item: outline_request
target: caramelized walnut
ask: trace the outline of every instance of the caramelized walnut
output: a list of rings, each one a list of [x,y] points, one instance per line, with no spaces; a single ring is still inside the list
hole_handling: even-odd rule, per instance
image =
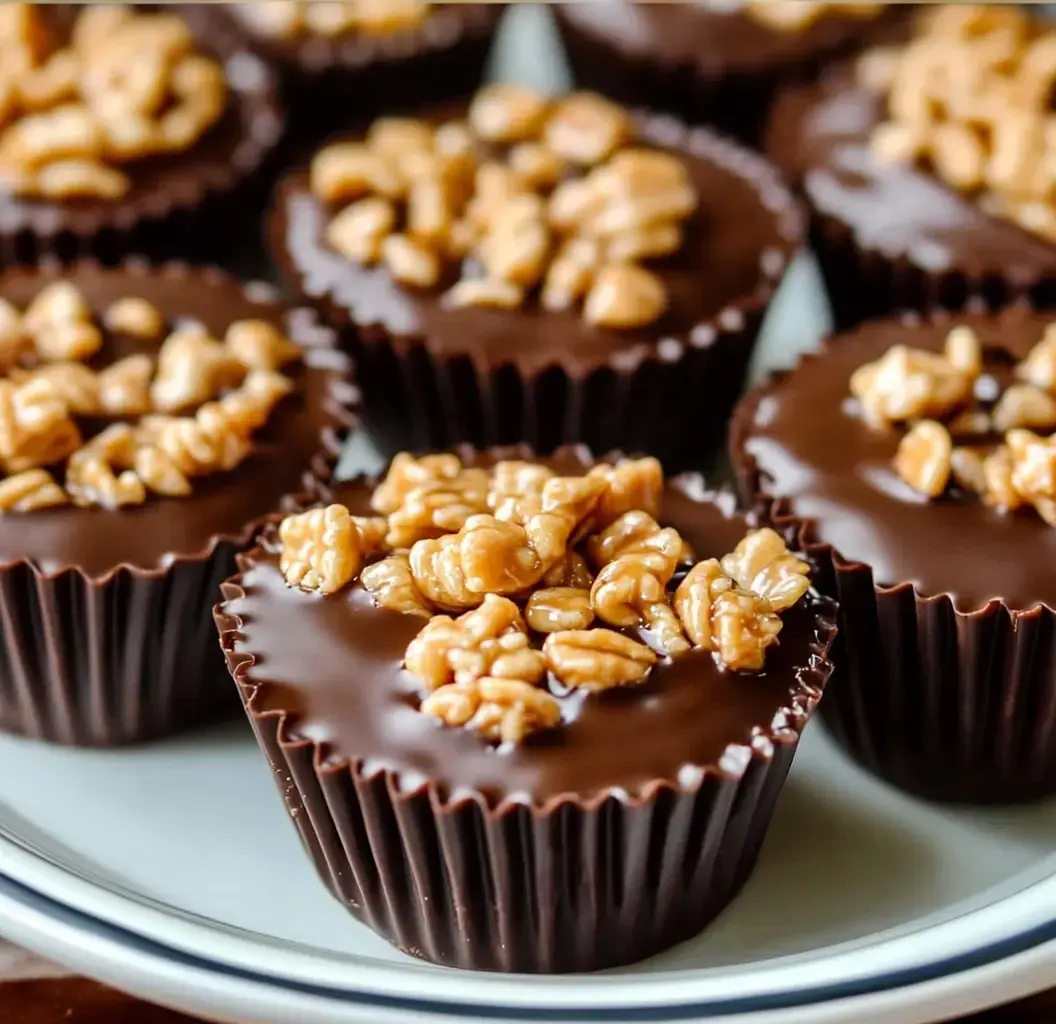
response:
[[[597,690],[641,683],[657,660],[657,655],[647,646],[612,630],[596,628],[587,630],[561,631],[548,636],[542,647],[549,669],[561,682],[570,687]]]
[[[336,503],[326,507],[287,517],[281,523],[279,533],[281,543],[280,566],[287,583],[305,590],[315,590],[325,594],[333,593],[356,577],[363,565],[363,553],[359,532],[347,508]]]

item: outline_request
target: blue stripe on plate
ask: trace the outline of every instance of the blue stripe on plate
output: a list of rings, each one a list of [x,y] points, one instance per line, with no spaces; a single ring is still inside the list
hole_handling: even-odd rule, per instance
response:
[[[1056,938],[1056,920],[965,954],[914,969],[891,972],[871,978],[800,991],[688,1004],[676,1007],[640,1007],[621,1011],[616,1010],[508,1008],[377,995],[286,981],[183,953],[71,908],[0,874],[0,893],[30,911],[104,941],[130,949],[140,954],[224,977],[331,1001],[336,1007],[345,1004],[415,1012],[421,1014],[460,1016],[497,1021],[566,1022],[573,1024],[635,1024],[639,1022],[687,1021],[793,1008],[873,994],[929,981],[1000,961]]]

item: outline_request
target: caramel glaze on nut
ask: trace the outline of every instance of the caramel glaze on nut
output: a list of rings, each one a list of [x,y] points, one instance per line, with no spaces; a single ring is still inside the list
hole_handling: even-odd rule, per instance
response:
[[[497,83],[482,89],[472,101],[464,118],[437,124],[415,119],[381,118],[360,141],[329,144],[315,155],[310,168],[310,190],[332,213],[324,234],[329,247],[359,265],[381,262],[398,283],[412,289],[443,288],[447,305],[515,309],[534,302],[551,311],[579,308],[586,323],[603,329],[628,330],[656,323],[668,309],[669,292],[653,264],[680,251],[700,200],[685,161],[677,152],[641,145],[629,112],[600,96],[583,92],[551,100],[525,87]]]
[[[703,650],[725,671],[759,673],[782,626],[781,614],[796,605],[809,588],[809,567],[789,552],[781,536],[769,529],[750,530],[722,559],[694,563],[691,548],[676,529],[658,524],[663,476],[656,459],[631,459],[563,477],[541,463],[500,460],[488,469],[463,463],[453,454],[418,457],[399,454],[370,496],[371,516],[337,503],[289,516],[279,526],[276,550],[288,586],[333,595],[358,579],[377,607],[426,620],[407,647],[403,664],[422,692],[420,710],[450,727],[467,728],[494,742],[515,743],[562,722],[562,694],[640,685],[655,667]]]

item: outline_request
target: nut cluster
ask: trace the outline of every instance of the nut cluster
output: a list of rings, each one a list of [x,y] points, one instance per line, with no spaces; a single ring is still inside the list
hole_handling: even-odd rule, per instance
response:
[[[513,742],[561,722],[560,688],[597,690],[642,683],[660,658],[679,657],[694,648],[711,652],[719,664],[733,671],[758,672],[782,625],[779,613],[793,606],[809,588],[808,565],[789,553],[782,538],[771,529],[752,530],[727,557],[698,562],[678,530],[657,523],[664,483],[660,464],[649,458],[596,466],[583,476],[562,477],[537,462],[503,461],[488,470],[465,465],[451,453],[414,458],[401,453],[372,495],[373,517],[358,517],[336,504],[287,517],[280,526],[280,567],[289,585],[329,595],[358,578],[378,607],[429,618],[406,651],[405,665],[426,691],[420,711],[498,742]]]
[[[860,18],[864,20],[877,17],[885,7],[884,3],[857,2],[850,0],[843,2],[827,2],[823,0],[747,0],[742,9],[755,21],[776,31],[785,32],[801,32],[829,15]]]
[[[894,458],[894,468],[901,478],[919,493],[933,499],[944,495],[951,484],[981,497],[987,504],[1006,512],[1030,505],[1049,524],[1056,525],[1056,436],[1050,436],[1056,428],[1056,326],[1050,324],[1041,340],[1014,369],[1015,382],[999,389],[992,377],[982,389],[978,385],[985,376],[983,349],[975,332],[963,325],[949,331],[943,354],[894,346],[879,360],[857,369],[849,384],[867,420],[881,428],[893,423],[909,423]],[[985,403],[976,395],[987,394]]]
[[[168,334],[161,312],[140,296],[114,301],[101,318],[105,330],[145,341],[161,341],[156,359],[144,353],[127,356],[97,370],[88,363],[103,349],[103,334],[82,294],[71,284],[60,280],[43,288],[23,312],[0,299],[0,465],[7,477],[0,481],[0,512],[21,512],[69,503],[115,508],[145,502],[148,492],[169,496],[190,495],[193,478],[235,468],[251,451],[252,433],[266,422],[272,409],[294,386],[278,369],[299,355],[299,349],[268,323],[254,320],[232,322],[222,342],[211,337],[202,326],[182,326]],[[108,419],[118,421],[86,439],[82,431]]]
[[[371,36],[384,36],[418,27],[426,18],[431,4],[426,0],[310,0],[260,0],[256,2],[232,5],[233,11],[254,30],[270,38],[292,39],[309,34],[337,38],[359,33]]]
[[[83,197],[117,199],[128,193],[132,182],[119,167],[142,158],[187,150],[219,119],[226,105],[227,87],[223,69],[214,61],[194,51],[194,39],[182,18],[170,13],[141,13],[123,4],[88,6],[78,15],[66,46],[54,39],[36,3],[7,3],[0,5],[0,185],[20,196],[60,199]]]
[[[883,159],[909,163],[920,162],[953,188],[978,196],[983,208],[1048,238],[1056,239],[1056,164],[1050,94],[1056,81],[1056,31],[1009,5],[946,4],[926,16],[921,33],[904,48],[877,50],[863,55],[858,66],[859,78],[866,86],[886,94],[889,119],[874,130],[871,147]]]
[[[547,311],[571,310],[581,303],[585,321],[604,328],[629,329],[655,322],[667,309],[668,297],[663,279],[640,263],[673,254],[682,247],[684,224],[699,202],[684,162],[669,152],[635,146],[633,125],[626,110],[592,93],[577,93],[552,101],[522,86],[492,85],[477,93],[466,120],[434,125],[415,119],[384,118],[375,122],[362,141],[331,144],[314,156],[309,177],[312,192],[337,210],[325,229],[328,244],[351,261],[366,265],[381,261],[398,282],[414,288],[446,287],[443,301],[452,306],[522,307],[532,292]]]

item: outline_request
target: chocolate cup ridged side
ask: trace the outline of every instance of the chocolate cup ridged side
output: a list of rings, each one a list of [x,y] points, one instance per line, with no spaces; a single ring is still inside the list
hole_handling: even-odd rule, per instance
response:
[[[467,969],[527,973],[565,973],[597,970],[642,960],[698,933],[734,899],[752,872],[803,731],[817,707],[833,668],[829,655],[835,631],[835,609],[824,599],[818,606],[818,632],[810,662],[797,671],[798,686],[773,723],[748,746],[729,744],[720,768],[708,765],[685,784],[658,778],[635,794],[607,789],[588,798],[567,794],[541,805],[510,801],[491,806],[480,793],[452,799],[433,781],[404,784],[399,773],[328,759],[323,744],[298,738],[286,712],[254,708],[258,684],[246,679],[255,656],[237,648],[243,620],[218,603],[213,613],[231,674],[290,816],[322,882],[351,913],[403,951],[440,964]],[[224,603],[245,597],[239,575],[222,584]],[[531,458],[530,449],[522,446],[495,451],[498,458]],[[256,549],[237,557],[241,573],[252,565]],[[577,457],[591,459],[581,446]]]
[[[292,819],[323,883],[354,915],[403,951],[443,965],[468,969],[528,973],[564,973],[596,970],[638,961],[696,934],[736,896],[753,869],[800,736],[830,669],[822,648],[809,673],[818,690],[803,699],[799,723],[750,755],[740,777],[706,771],[699,786],[682,788],[660,780],[635,800],[610,793],[588,802],[567,797],[542,808],[512,803],[489,809],[480,797],[447,802],[436,786],[425,784],[405,793],[396,774],[326,764],[316,743],[288,738],[282,712],[253,712],[254,685],[239,682],[244,704]],[[230,650],[240,623],[217,607],[216,616],[233,675],[238,681],[246,658]],[[236,578],[223,586],[225,600],[243,595]]]
[[[696,63],[672,60],[664,54],[631,52],[583,29],[557,5],[553,10],[575,84],[602,92],[630,105],[672,112],[692,124],[709,124],[753,146],[758,146],[765,131],[774,98],[785,88],[814,81],[827,65],[851,55],[863,46],[863,38],[851,39],[800,57],[749,69],[719,69],[712,74]]]
[[[303,53],[283,56],[276,54],[271,62],[280,74],[283,95],[289,111],[289,125],[282,148],[288,161],[306,159],[308,147],[319,143],[329,132],[364,127],[376,117],[468,97],[482,84],[501,11],[473,10],[447,14],[453,22],[441,32],[418,30],[394,49],[385,39],[372,46],[358,40],[344,57],[342,43],[329,44],[326,59],[311,59],[312,46],[302,47]],[[259,48],[267,54],[269,47],[265,41]]]
[[[848,330],[867,320],[906,310],[927,313],[938,308],[954,311],[965,309],[974,302],[982,301],[986,308],[995,311],[1024,298],[1037,308],[1056,307],[1056,277],[1044,276],[1028,279],[1013,279],[999,267],[977,278],[956,267],[943,271],[930,270],[914,263],[908,255],[892,256],[864,246],[856,237],[853,228],[820,211],[814,211],[811,216],[810,239],[825,285],[837,330]]]
[[[669,472],[697,466],[722,450],[730,414],[743,388],[764,315],[805,233],[803,212],[775,168],[760,156],[707,129],[685,127],[659,116],[660,134],[670,139],[675,130],[688,150],[712,159],[754,185],[761,203],[773,214],[780,243],[759,254],[759,277],[752,293],[734,298],[714,316],[659,344],[588,365],[565,363],[559,353],[549,365],[524,369],[512,353],[493,363],[481,355],[440,353],[421,335],[396,335],[380,322],[361,323],[347,303],[337,300],[332,287],[312,280],[310,269],[298,265],[285,244],[284,198],[292,181],[280,182],[267,227],[269,248],[283,276],[303,302],[314,306],[325,320],[339,330],[342,342],[354,358],[362,391],[363,424],[386,454],[410,448],[442,448],[465,442],[482,448],[525,442],[545,454],[564,444],[583,443],[595,451],[645,450],[661,459]]]
[[[97,577],[71,565],[50,573],[23,559],[0,565],[0,729],[64,745],[108,747],[144,742],[237,709],[210,612],[222,582],[236,570],[235,555],[251,546],[258,534],[286,508],[304,506],[334,474],[346,433],[352,428],[358,394],[350,382],[350,361],[335,349],[333,333],[321,328],[312,310],[297,310],[310,341],[309,355],[330,375],[329,424],[319,436],[319,450],[304,468],[301,492],[282,501],[282,509],[260,516],[228,535],[215,535],[201,552],[174,556],[165,567],[143,568],[122,564]],[[131,275],[163,274],[192,279],[230,277],[216,268],[194,268],[176,262],[153,268],[134,261],[124,264]]]
[[[248,238],[257,241],[260,208],[265,202],[276,151],[285,127],[285,115],[279,99],[279,78],[266,62],[243,45],[229,19],[201,4],[172,5],[186,19],[197,37],[206,37],[220,58],[239,66],[235,101],[244,125],[229,161],[211,164],[209,174],[190,174],[169,183],[164,191],[147,192],[130,201],[118,201],[110,211],[102,207],[80,208],[44,203],[13,216],[0,208],[0,267],[31,266],[51,257],[68,263],[87,258],[111,267],[132,254],[158,262],[174,259],[209,265],[239,257]]]
[[[940,271],[923,265],[906,252],[893,253],[865,244],[856,226],[820,207],[803,180],[805,172],[796,159],[802,105],[815,93],[809,88],[790,88],[776,102],[765,133],[763,151],[786,173],[809,209],[809,241],[821,273],[837,331],[848,331],[868,320],[904,311],[914,311],[925,314],[935,310],[959,311],[980,302],[993,312],[1024,298],[1038,308],[1056,307],[1056,276],[996,265],[974,274],[954,265]],[[833,79],[839,81],[847,76],[846,65],[832,68]]]
[[[1012,608],[998,597],[977,610],[959,610],[951,594],[922,595],[909,583],[886,585],[877,582],[870,566],[847,560],[817,536],[813,522],[797,519],[794,504],[768,492],[768,482],[746,447],[758,403],[781,378],[775,378],[742,401],[731,426],[731,454],[744,498],[758,515],[794,539],[815,565],[817,588],[838,602],[838,630],[831,654],[835,668],[819,714],[838,743],[868,770],[909,792],[935,800],[981,803],[1016,802],[1056,793],[1056,611],[1042,604],[1023,610]]]

